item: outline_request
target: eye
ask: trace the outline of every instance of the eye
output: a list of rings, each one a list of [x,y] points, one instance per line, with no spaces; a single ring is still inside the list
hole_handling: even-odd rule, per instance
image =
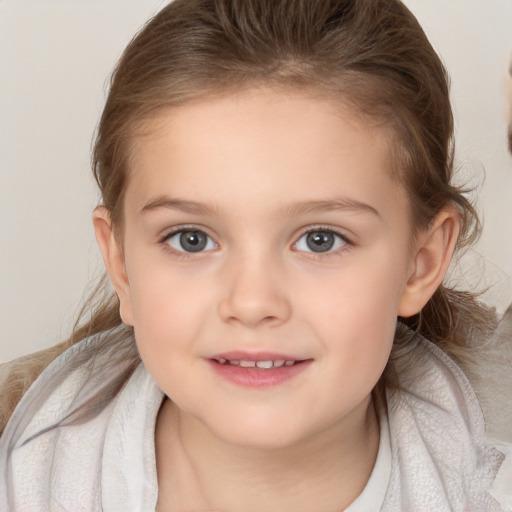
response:
[[[324,253],[338,249],[339,249],[346,245],[348,242],[344,237],[330,230],[313,230],[315,231],[310,231],[301,236],[295,245],[296,249],[301,251],[319,253]]]
[[[205,233],[199,230],[182,230],[169,234],[163,241],[174,249],[181,252],[195,253],[214,249],[218,247],[213,240]]]

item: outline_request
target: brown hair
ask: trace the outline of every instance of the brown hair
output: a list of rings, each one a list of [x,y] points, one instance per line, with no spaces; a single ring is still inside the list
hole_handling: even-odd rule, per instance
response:
[[[461,190],[453,185],[453,123],[447,75],[441,62],[415,18],[399,0],[176,0],[164,8],[138,33],[125,50],[111,78],[110,90],[97,132],[93,157],[94,174],[101,191],[104,205],[109,209],[116,234],[121,232],[123,198],[129,174],[131,149],[146,123],[167,108],[198,98],[263,85],[287,90],[294,88],[342,99],[367,119],[386,125],[393,135],[392,155],[395,173],[406,189],[411,205],[413,225],[416,230],[426,229],[446,205],[455,205],[459,212],[461,224],[460,249],[472,242],[480,231],[477,215]],[[475,332],[483,332],[494,325],[492,316],[470,293],[457,291],[441,286],[418,316],[403,321],[460,359],[464,353],[465,340]],[[86,322],[76,328],[66,346],[93,334],[122,324],[114,295],[99,304]],[[398,329],[395,343],[399,348],[407,342]],[[136,363],[139,357],[134,346],[131,356]],[[389,382],[392,371],[385,375]],[[127,342],[134,344],[130,335]]]

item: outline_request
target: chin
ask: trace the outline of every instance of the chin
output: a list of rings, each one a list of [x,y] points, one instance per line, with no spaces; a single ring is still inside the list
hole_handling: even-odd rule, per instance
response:
[[[304,434],[302,434],[290,425],[288,425],[280,417],[278,421],[264,421],[258,422],[253,417],[252,421],[233,421],[226,425],[221,426],[212,430],[215,435],[226,443],[234,446],[238,446],[242,448],[262,450],[276,450],[285,449],[298,443],[304,438]]]

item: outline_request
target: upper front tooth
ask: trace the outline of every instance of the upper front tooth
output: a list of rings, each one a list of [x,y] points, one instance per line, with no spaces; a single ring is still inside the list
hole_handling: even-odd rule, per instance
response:
[[[256,366],[259,368],[264,369],[268,369],[272,368],[273,364],[274,364],[273,361],[269,360],[270,361],[260,361],[256,362]]]
[[[244,360],[227,360],[221,359],[220,362],[224,363],[225,361],[232,365],[238,365],[244,368],[252,368],[256,367],[262,369],[270,369],[274,367],[278,368],[283,366],[291,366],[295,364],[296,360],[268,360],[264,361]]]

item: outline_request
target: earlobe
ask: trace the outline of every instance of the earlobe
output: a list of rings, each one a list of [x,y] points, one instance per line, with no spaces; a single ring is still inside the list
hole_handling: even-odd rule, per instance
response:
[[[115,238],[111,223],[110,212],[105,206],[99,206],[94,210],[93,217],[93,221],[96,239],[108,274],[119,298],[120,306],[120,315],[124,323],[128,325],[133,325],[129,283],[126,271],[124,258],[122,250]]]
[[[414,253],[413,269],[408,279],[398,307],[398,315],[402,317],[410,317],[420,312],[442,282],[447,271],[456,246],[459,233],[459,220],[456,208],[451,206],[440,213],[431,227],[419,237]]]

